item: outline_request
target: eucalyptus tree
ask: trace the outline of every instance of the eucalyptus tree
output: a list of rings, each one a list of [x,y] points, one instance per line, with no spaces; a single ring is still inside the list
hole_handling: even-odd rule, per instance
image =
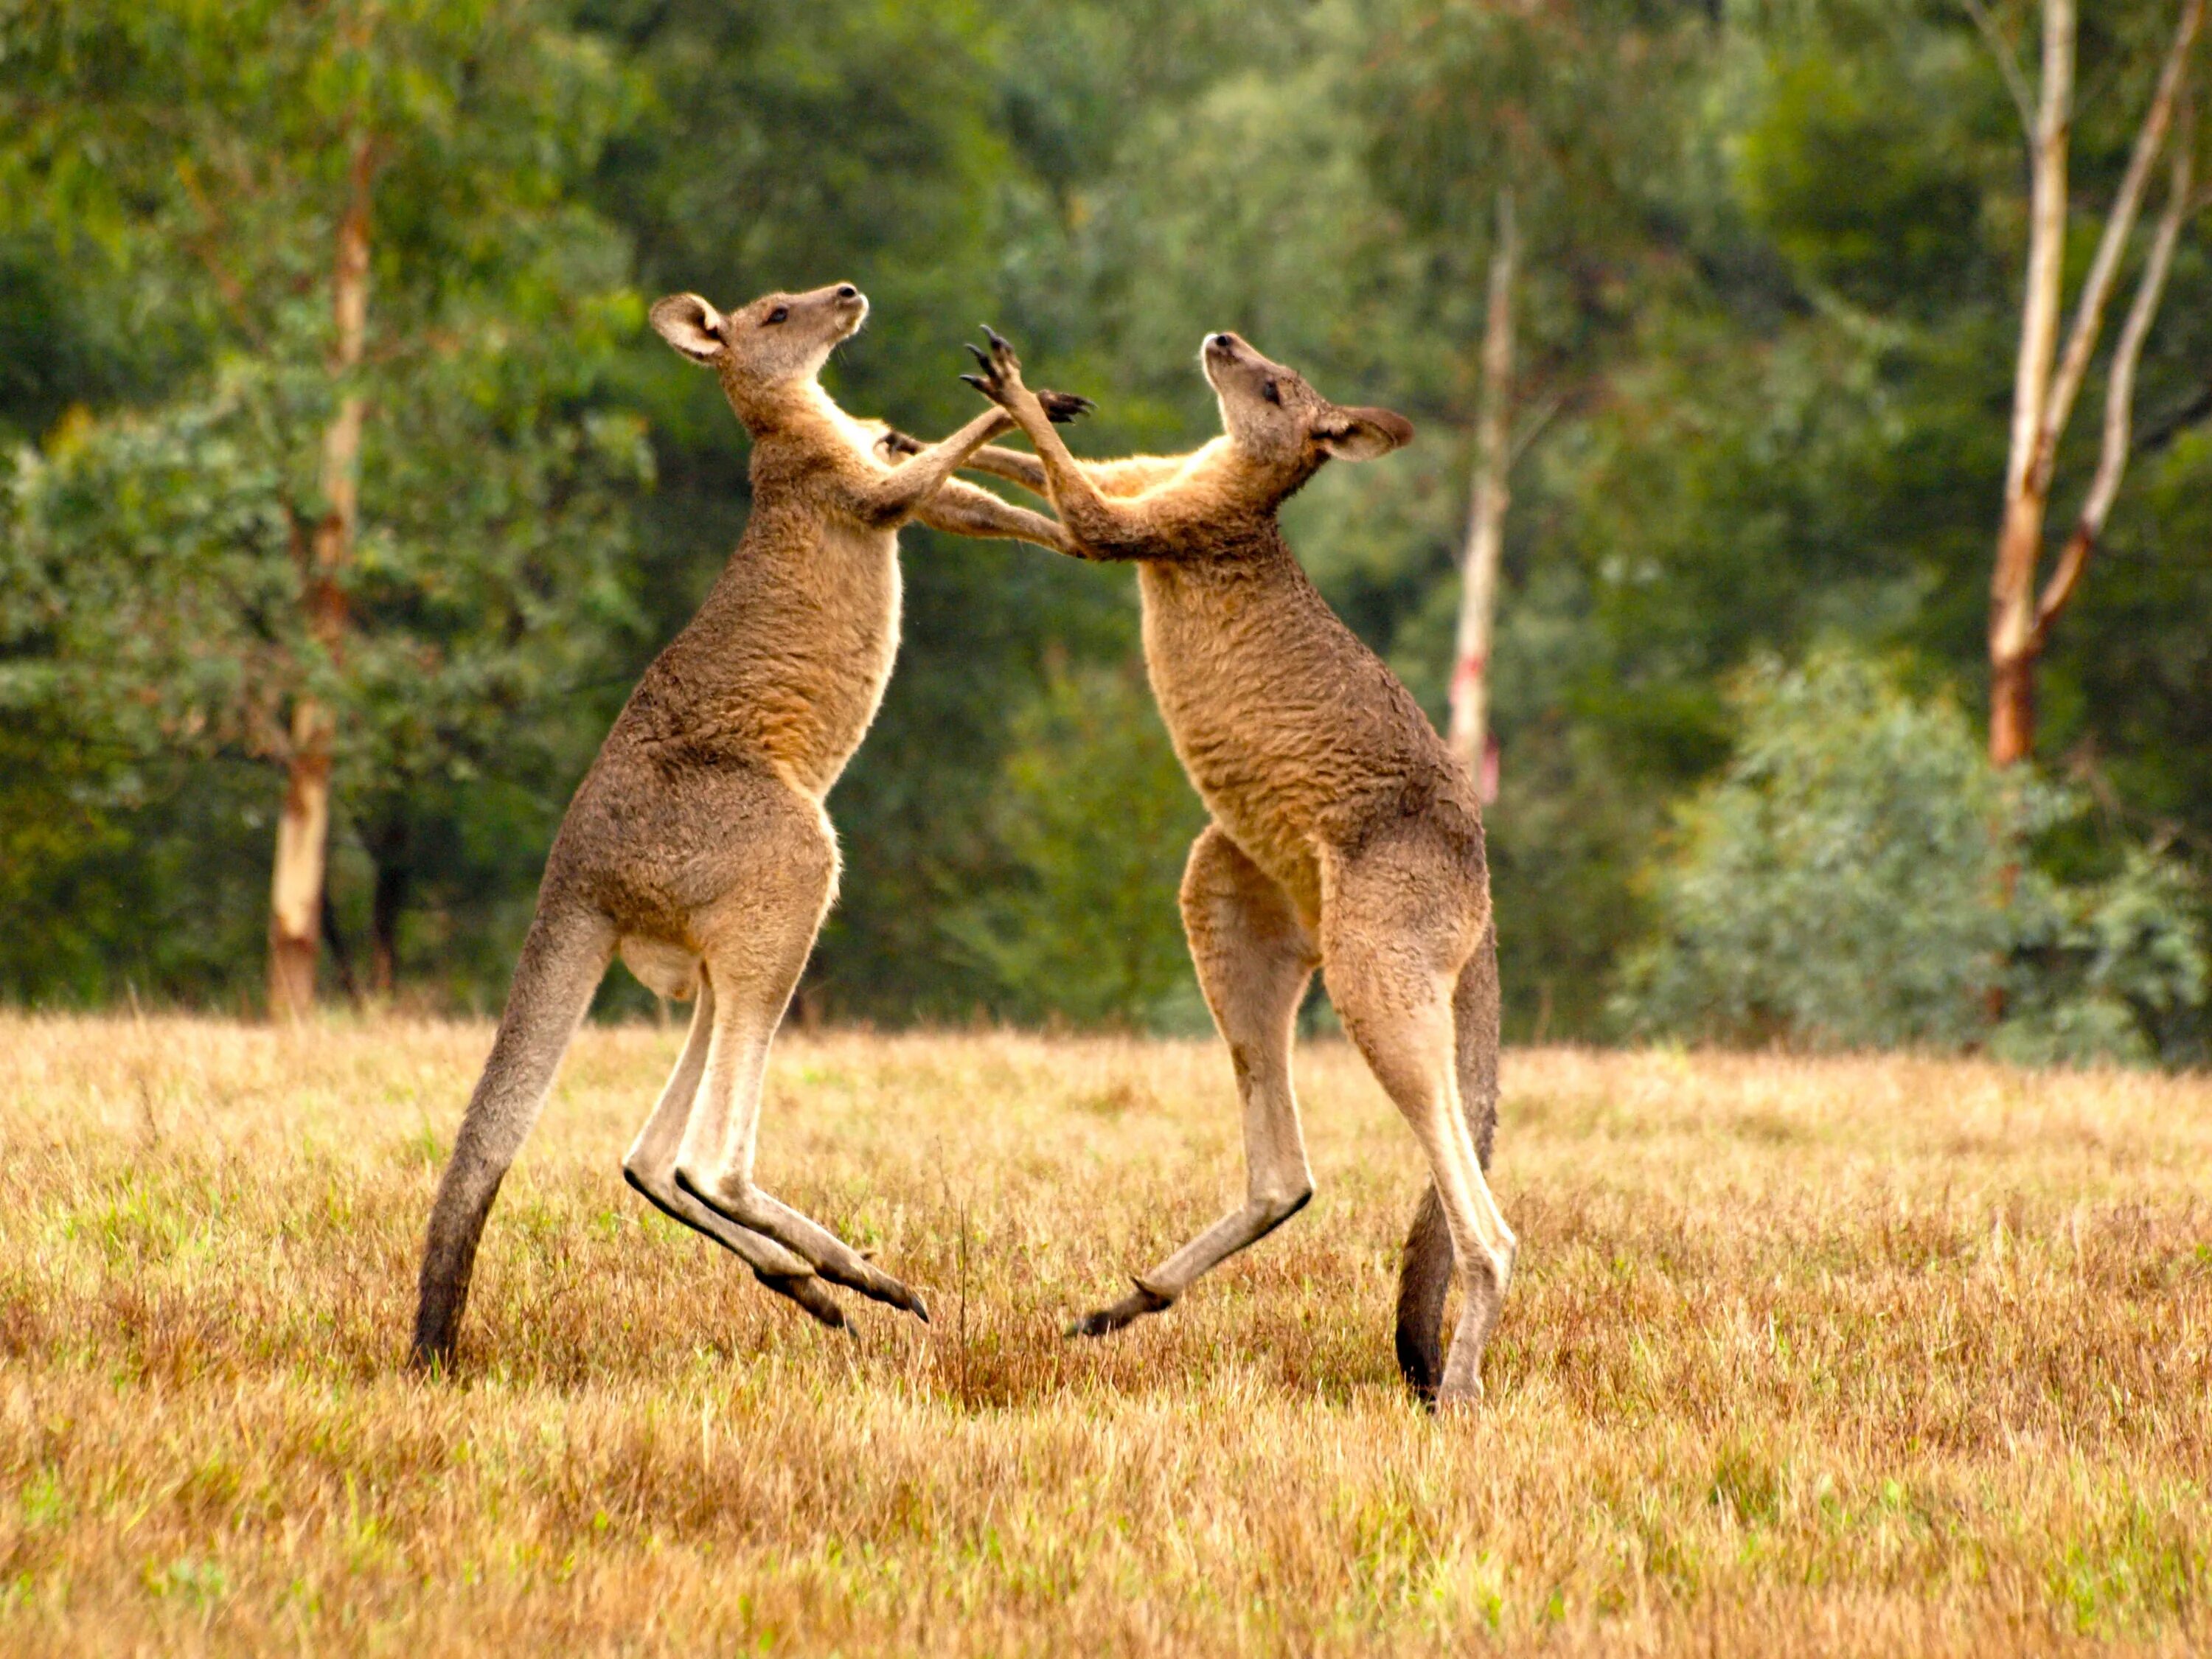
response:
[[[1370,164],[1382,196],[1427,258],[1419,293],[1425,317],[1447,342],[1468,341],[1464,356],[1477,389],[1471,488],[1459,561],[1461,593],[1449,686],[1449,744],[1493,795],[1497,765],[1490,713],[1492,646],[1513,462],[1573,387],[1595,372],[1601,342],[1622,331],[1637,268],[1652,254],[1653,184],[1680,148],[1684,124],[1678,98],[1698,27],[1661,9],[1610,0],[1531,8],[1462,3],[1399,8],[1360,75],[1371,124]]]
[[[2031,757],[2035,742],[2035,670],[2057,620],[2073,601],[2113,506],[2130,456],[2136,373],[2162,301],[2182,229],[2212,198],[2199,193],[2191,61],[2205,20],[2205,0],[2150,8],[2170,29],[2139,43],[2123,30],[2107,70],[2124,92],[2135,132],[2061,347],[2067,247],[2075,204],[2069,174],[2079,27],[2075,0],[2040,0],[2039,83],[2032,91],[2001,20],[1978,0],[1965,1],[1986,36],[2018,105],[2029,158],[2028,237],[2002,522],[1994,564],[1989,627],[1990,759],[2003,767]],[[2165,191],[2119,333],[2104,365],[2104,416],[2098,461],[2073,524],[2046,578],[2038,581],[2059,447],[2088,374],[2140,216],[2163,161]]]
[[[153,406],[70,414],[17,469],[9,539],[8,696],[60,702],[136,744],[250,757],[282,773],[270,886],[268,995],[272,1012],[298,1012],[313,999],[334,787],[388,794],[410,776],[467,770],[516,713],[554,688],[621,611],[625,522],[614,504],[645,468],[636,423],[580,412],[617,337],[637,320],[621,241],[579,204],[576,188],[631,106],[634,88],[602,49],[533,0],[360,0],[312,9],[263,0],[228,6],[94,2],[17,11],[4,27],[10,74],[0,95],[0,171],[23,210],[117,249],[114,302],[198,341],[195,369]]]

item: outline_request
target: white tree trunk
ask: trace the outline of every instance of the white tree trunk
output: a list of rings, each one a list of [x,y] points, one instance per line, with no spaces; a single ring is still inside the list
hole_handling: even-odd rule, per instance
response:
[[[2045,441],[2045,419],[2060,323],[2075,27],[2073,0],[2044,0],[2040,96],[2033,141],[2029,258],[2014,397],[2003,516],[1992,580],[1989,641],[1991,676],[1990,759],[2001,767],[2025,757],[2033,745],[2033,683],[2029,653],[2033,611],[2035,568],[2043,532],[2048,485],[2038,460]]]
[[[303,1014],[313,1006],[325,894],[335,715],[312,691],[301,691],[293,706],[287,781],[272,866],[268,977],[269,1011],[276,1018]],[[303,568],[303,599],[311,633],[326,653],[337,654],[347,623],[342,574],[351,556],[358,516],[358,476],[364,409],[357,392],[343,395],[323,441],[319,483],[325,510],[313,532]],[[348,203],[339,224],[331,284],[336,338],[331,363],[334,376],[349,375],[362,362],[368,295],[370,191],[374,174],[373,142],[365,132],[356,137],[350,158]]]
[[[1462,570],[1462,590],[1456,633],[1447,744],[1475,777],[1486,803],[1494,797],[1498,771],[1489,721],[1490,666],[1510,461],[1510,419],[1515,335],[1512,297],[1519,251],[1511,191],[1501,189],[1498,200],[1498,227],[1489,265],[1477,434],[1477,458]]]

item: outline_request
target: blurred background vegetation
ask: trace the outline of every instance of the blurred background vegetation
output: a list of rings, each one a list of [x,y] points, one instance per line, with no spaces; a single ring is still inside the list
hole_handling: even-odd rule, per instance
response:
[[[689,288],[720,301],[849,278],[871,295],[873,319],[827,377],[846,406],[933,434],[973,412],[957,346],[988,319],[1042,378],[1099,400],[1078,449],[1188,447],[1216,427],[1194,356],[1204,331],[1233,326],[1340,398],[1402,410],[1421,437],[1385,465],[1328,471],[1289,511],[1291,537],[1322,591],[1443,722],[1474,451],[1486,282],[1507,189],[1519,238],[1511,490],[1490,684],[1500,786],[1489,818],[1510,1036],[1929,1045],[2203,1060],[2206,879],[2212,860],[2212,264],[2191,206],[2142,364],[2130,470],[2089,574],[2042,658],[2033,777],[1983,760],[1990,598],[2028,237],[2028,149],[2008,58],[2036,75],[2036,8],[1917,1],[924,0],[401,0],[322,4],[20,0],[0,21],[0,996],[39,1005],[149,999],[246,1010],[261,999],[272,842],[304,699],[331,712],[331,829],[322,994],[495,1008],[562,805],[639,670],[696,605],[744,522],[746,444],[715,392],[641,326],[653,295]],[[1174,908],[1182,854],[1200,818],[1143,688],[1131,574],[908,530],[906,643],[881,719],[833,799],[848,873],[800,1005],[830,1019],[1202,1025]],[[2081,20],[2065,269],[2078,286],[2174,29],[2175,0],[2123,0]],[[362,410],[357,528],[342,569],[313,570],[301,550],[333,509],[320,455],[349,398]],[[333,343],[333,241],[355,199],[367,214],[368,313],[357,362]],[[2057,449],[2054,501],[2078,498],[2097,455],[2090,418]],[[2173,148],[2201,143],[2185,91]],[[647,1006],[617,975],[606,1006]]]

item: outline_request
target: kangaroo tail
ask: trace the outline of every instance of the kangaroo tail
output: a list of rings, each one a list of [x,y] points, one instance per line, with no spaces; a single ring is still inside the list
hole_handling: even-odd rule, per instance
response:
[[[1455,1247],[1433,1180],[1424,1191],[1403,1248],[1396,1307],[1395,1349],[1399,1367],[1412,1391],[1425,1402],[1433,1403],[1443,1373],[1443,1320],[1455,1267]],[[1494,923],[1487,926],[1474,955],[1462,969],[1454,996],[1456,1067],[1462,1103],[1481,1167],[1488,1171],[1495,1134],[1498,1094],[1499,995]]]
[[[501,1182],[541,1110],[564,1052],[586,1012],[613,952],[614,931],[603,916],[583,910],[540,910],[524,944],[490,1057],[470,1100],[434,1202],[420,1277],[419,1302],[410,1358],[417,1367],[449,1364],[483,1225]]]

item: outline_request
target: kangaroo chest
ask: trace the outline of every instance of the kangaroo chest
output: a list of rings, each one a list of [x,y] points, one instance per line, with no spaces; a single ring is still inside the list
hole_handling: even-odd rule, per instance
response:
[[[623,720],[633,737],[666,764],[712,767],[765,764],[817,799],[826,794],[861,741],[879,706],[896,655],[902,593],[895,532],[795,515],[756,520],[697,617],[648,671]]]
[[[896,532],[833,523],[821,530],[815,554],[774,609],[777,613],[763,630],[759,738],[771,756],[816,795],[825,794],[856,750],[878,709],[896,660],[901,623],[902,585]]]
[[[1343,791],[1329,752],[1327,672],[1301,634],[1299,610],[1263,579],[1239,581],[1149,565],[1139,568],[1146,665],[1164,723],[1192,783],[1222,829],[1310,915],[1318,909],[1318,854],[1331,800]]]

